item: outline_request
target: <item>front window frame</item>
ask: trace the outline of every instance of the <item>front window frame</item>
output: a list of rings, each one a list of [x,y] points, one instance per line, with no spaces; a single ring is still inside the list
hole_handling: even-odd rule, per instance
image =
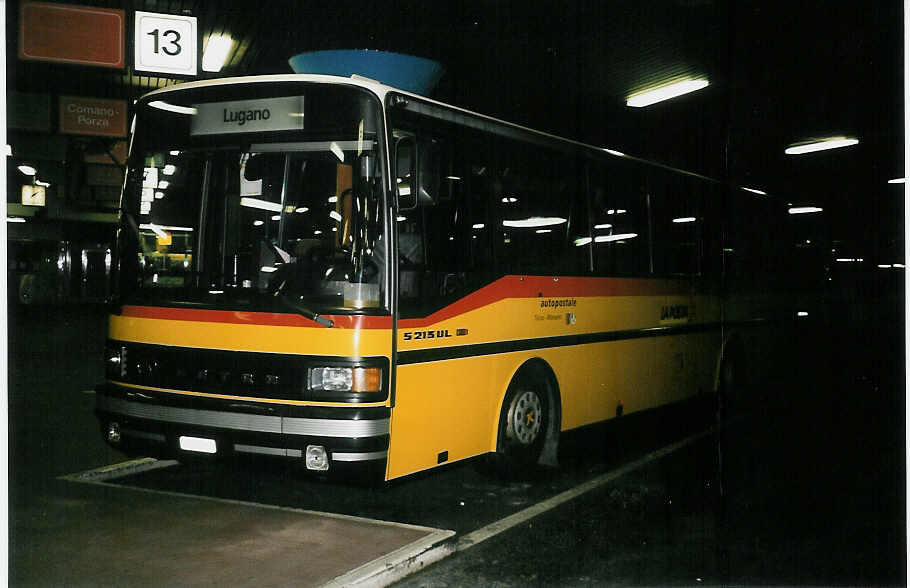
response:
[[[369,186],[370,197],[376,212],[371,220],[375,238],[388,244],[391,208],[388,187],[388,152],[383,104],[379,97],[367,87],[351,84],[331,84],[323,82],[283,80],[279,82],[253,82],[242,84],[221,84],[216,87],[197,87],[150,94],[141,99],[137,108],[127,176],[121,201],[121,222],[119,227],[115,301],[121,304],[153,304],[157,306],[188,306],[197,307],[254,310],[294,313],[296,305],[255,304],[241,303],[235,300],[226,302],[204,297],[182,297],[172,292],[157,291],[155,296],[137,295],[142,288],[130,286],[136,278],[124,260],[130,253],[130,234],[139,235],[138,225],[148,226],[148,218],[140,214],[142,173],[146,153],[144,127],[148,105],[155,100],[215,102],[232,99],[224,94],[243,95],[243,91],[231,93],[223,91],[240,88],[250,88],[246,95],[256,95],[253,99],[291,95],[289,91],[303,95],[316,86],[330,93],[334,87],[341,92],[350,91],[349,97],[363,109],[359,138],[361,142],[367,134],[375,147]],[[369,290],[367,303],[347,301],[347,294],[338,305],[317,305],[319,314],[389,314],[391,307],[389,256],[385,255],[378,267],[378,277],[375,282],[379,289],[378,300],[374,291]],[[205,138],[221,146],[281,144],[313,140],[306,132],[282,131],[280,137],[270,136],[260,133],[238,139],[238,133],[223,136],[219,139]],[[352,255],[352,259],[377,259],[379,252],[366,247],[368,257]],[[141,252],[141,242],[137,246],[136,237],[132,237],[134,251]],[[363,129],[364,119],[372,126],[365,135]],[[295,155],[295,150],[280,151],[290,157]],[[281,211],[281,226],[285,225],[285,212]],[[304,297],[295,297],[297,302],[307,303]],[[359,152],[354,164],[361,165]],[[364,288],[357,287],[357,293],[361,295]],[[345,301],[355,305],[346,306]]]

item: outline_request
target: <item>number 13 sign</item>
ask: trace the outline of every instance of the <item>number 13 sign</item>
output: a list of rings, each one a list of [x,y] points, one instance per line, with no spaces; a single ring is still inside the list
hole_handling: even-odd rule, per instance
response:
[[[135,57],[134,70],[184,75],[197,75],[197,21],[195,17],[135,11]]]

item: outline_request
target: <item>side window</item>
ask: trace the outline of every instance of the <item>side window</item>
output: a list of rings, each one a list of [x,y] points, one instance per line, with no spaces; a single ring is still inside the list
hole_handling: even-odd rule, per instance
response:
[[[502,253],[505,271],[513,273],[567,274],[577,273],[578,269],[569,256],[568,239],[578,187],[573,159],[562,153],[530,145],[507,142],[505,150],[500,154],[503,158],[499,181],[494,190],[493,205],[497,206],[502,243]]]
[[[465,133],[459,134],[457,128],[452,135],[420,133],[419,146],[432,145],[439,164],[432,167],[439,177],[432,181],[438,185],[433,198],[420,197],[416,209],[400,212],[397,219],[399,246],[399,298],[404,316],[422,316],[452,301],[483,282],[493,269],[490,211],[493,168],[482,136]]]
[[[593,248],[594,271],[599,275],[624,275],[631,276],[648,275],[650,271],[648,210],[642,175],[637,168],[609,161],[609,165],[601,164],[592,166],[589,175],[589,183],[592,235],[590,243]],[[583,238],[579,243],[585,243]]]
[[[651,175],[648,190],[648,196],[652,234],[652,249],[653,271],[654,275],[693,275],[699,273],[700,250],[699,249],[701,229],[704,223],[701,201],[703,197],[700,180],[678,174],[655,170]]]

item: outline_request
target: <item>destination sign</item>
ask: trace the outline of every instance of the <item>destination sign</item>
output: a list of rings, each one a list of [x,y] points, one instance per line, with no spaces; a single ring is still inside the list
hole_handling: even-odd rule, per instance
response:
[[[193,104],[196,111],[191,123],[191,135],[204,135],[299,130],[304,129],[304,96],[294,96],[259,100]]]

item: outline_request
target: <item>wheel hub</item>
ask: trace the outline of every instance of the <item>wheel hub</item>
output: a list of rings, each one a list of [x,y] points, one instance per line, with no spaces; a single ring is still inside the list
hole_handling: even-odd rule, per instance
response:
[[[524,445],[530,445],[537,439],[541,426],[542,405],[539,395],[532,391],[523,391],[516,395],[510,408],[508,420],[509,437]]]

